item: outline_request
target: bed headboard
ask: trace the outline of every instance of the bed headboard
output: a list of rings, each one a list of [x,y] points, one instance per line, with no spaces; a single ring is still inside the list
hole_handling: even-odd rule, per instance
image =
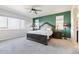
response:
[[[46,22],[39,27],[41,29],[51,28],[51,30],[55,30],[55,26],[50,24],[51,23]]]

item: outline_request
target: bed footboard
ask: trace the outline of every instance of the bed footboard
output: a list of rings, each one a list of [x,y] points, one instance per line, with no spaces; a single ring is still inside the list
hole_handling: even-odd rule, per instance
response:
[[[33,34],[27,33],[27,39],[30,40],[40,43],[44,44],[45,45],[49,44],[48,43],[47,36],[38,34]]]

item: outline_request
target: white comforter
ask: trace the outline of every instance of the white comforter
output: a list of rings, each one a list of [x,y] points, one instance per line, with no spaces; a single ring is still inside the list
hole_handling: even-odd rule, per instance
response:
[[[52,35],[53,32],[52,31],[48,31],[40,30],[37,30],[33,31],[29,31],[28,33],[38,34],[45,35]]]
[[[37,30],[33,31],[29,31],[28,33],[35,34],[39,34],[48,36],[47,37],[48,40],[50,38],[48,37],[54,33],[52,31],[44,30]]]

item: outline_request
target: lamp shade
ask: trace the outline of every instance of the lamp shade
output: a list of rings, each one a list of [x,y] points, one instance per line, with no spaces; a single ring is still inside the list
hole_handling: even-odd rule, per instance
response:
[[[68,27],[68,24],[64,23],[64,28]]]

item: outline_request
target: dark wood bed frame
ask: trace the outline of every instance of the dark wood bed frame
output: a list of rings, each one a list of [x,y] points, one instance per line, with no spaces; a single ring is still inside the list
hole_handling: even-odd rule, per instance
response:
[[[40,43],[45,44],[43,45],[48,45],[48,41],[47,36],[44,35],[34,34],[27,33],[27,39],[30,40]]]

